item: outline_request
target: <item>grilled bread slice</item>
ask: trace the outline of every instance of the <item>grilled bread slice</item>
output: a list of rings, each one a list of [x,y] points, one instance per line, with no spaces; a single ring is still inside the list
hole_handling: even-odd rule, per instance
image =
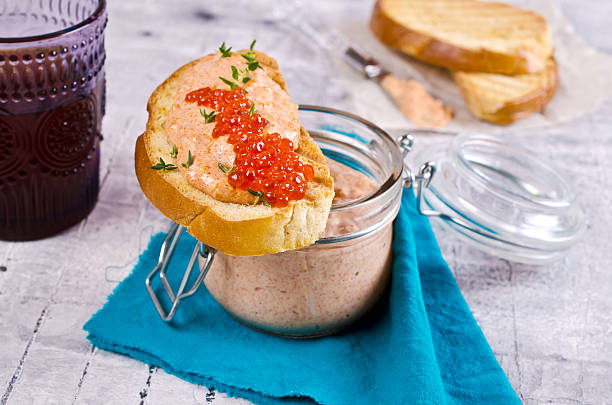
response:
[[[238,204],[218,201],[190,184],[177,170],[169,171],[152,170],[151,166],[156,164],[160,156],[169,156],[172,152],[172,147],[166,139],[165,126],[182,75],[199,61],[196,60],[180,68],[158,87],[149,99],[148,107],[149,117],[145,132],[137,140],[135,152],[135,169],[142,190],[155,207],[172,220],[186,227],[189,233],[201,241],[229,255],[244,256],[270,254],[298,248],[314,243],[324,231],[334,194],[333,180],[326,165],[325,157],[304,128],[300,129],[297,153],[303,162],[313,165],[315,173],[313,178],[308,184],[305,196],[302,200],[294,201],[284,208]],[[255,52],[256,58],[270,78],[286,91],[285,82],[274,59],[260,52]]]
[[[498,74],[465,72],[453,72],[453,78],[460,89],[470,111],[480,119],[505,125],[526,117],[532,113],[542,110],[551,99],[556,89],[558,77],[557,72],[557,66],[554,58],[549,58],[543,71],[533,74],[527,74],[510,76]]]
[[[551,36],[546,19],[533,12],[516,8],[505,4],[472,0],[378,0],[371,17],[370,26],[375,35],[385,44],[423,61],[445,67],[451,70],[509,74],[535,73],[544,70],[547,60],[553,53]]]

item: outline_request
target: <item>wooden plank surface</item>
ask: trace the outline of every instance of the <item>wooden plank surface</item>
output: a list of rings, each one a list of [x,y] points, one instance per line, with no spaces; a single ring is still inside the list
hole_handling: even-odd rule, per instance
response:
[[[245,10],[230,13],[226,2],[202,2],[193,0],[178,2],[124,0],[110,2],[107,41],[107,111],[103,128],[105,139],[102,146],[101,193],[96,209],[86,220],[62,234],[45,240],[25,243],[0,243],[0,404],[91,404],[104,403],[165,404],[169,403],[232,404],[246,403],[182,381],[160,370],[125,357],[92,349],[81,327],[126,274],[151,234],[166,229],[167,221],[142,196],[133,172],[133,149],[136,136],[144,129],[146,100],[156,85],[178,66],[213,49],[224,40],[239,47],[257,37],[260,48],[277,58],[296,102],[333,106],[350,110],[360,102],[349,94],[334,62],[308,39],[274,19],[260,1],[251,1]],[[561,167],[578,187],[581,204],[589,218],[588,231],[583,241],[563,260],[548,266],[519,265],[481,253],[440,229],[436,230],[443,252],[475,316],[519,397],[527,404],[612,404],[612,230],[612,100],[607,100],[597,111],[560,127],[509,134]],[[563,11],[575,25],[577,32],[601,50],[612,51],[612,30],[607,17],[612,14],[612,3],[605,0],[592,1],[562,0]],[[372,1],[339,1],[332,7],[322,0],[308,2],[311,12],[326,16],[343,12],[343,7],[360,8],[366,16]],[[418,136],[416,150],[449,138],[441,136]],[[389,129],[395,134],[403,132],[399,127]]]

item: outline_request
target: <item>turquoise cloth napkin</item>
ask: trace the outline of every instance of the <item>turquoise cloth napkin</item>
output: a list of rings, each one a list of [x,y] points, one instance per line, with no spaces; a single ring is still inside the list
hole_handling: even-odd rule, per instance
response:
[[[107,302],[84,326],[93,345],[102,349],[121,353],[159,367],[183,379],[262,404],[300,403],[343,404],[516,404],[520,403],[473,317],[440,251],[427,219],[416,212],[414,195],[407,189],[403,196],[402,206],[394,224],[393,271],[391,294],[373,314],[344,333],[328,337],[308,340],[290,340],[257,332],[236,322],[214,300],[204,287],[183,303],[171,324],[161,321],[145,289],[144,279],[156,263],[164,234],[155,235],[132,272],[116,289]],[[192,237],[184,235],[179,245],[168,273],[176,284],[196,242]]]

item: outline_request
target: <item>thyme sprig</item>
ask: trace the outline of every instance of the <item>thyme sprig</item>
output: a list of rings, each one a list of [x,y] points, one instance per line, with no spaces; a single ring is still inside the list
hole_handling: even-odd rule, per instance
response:
[[[188,154],[188,158],[187,162],[181,164],[184,168],[189,169],[189,168],[193,163],[193,157],[191,152],[189,149]]]
[[[226,48],[225,42],[223,42],[221,46],[218,49],[222,56],[220,57],[229,57],[233,54],[232,53],[231,51],[232,47]]]
[[[247,62],[247,69],[250,71],[254,71],[258,68],[263,69],[263,68],[257,60],[255,56],[254,49],[254,45],[255,47],[256,39],[255,41],[254,39],[249,48],[249,51],[246,53],[241,54],[241,55]]]
[[[223,163],[219,162],[218,161],[218,166],[220,170],[224,173],[228,175],[231,175],[233,172],[235,168],[235,166],[231,166],[231,168],[227,168],[229,167]]]
[[[264,69],[257,60],[254,51],[256,40],[253,40],[247,52],[240,55],[247,61],[247,67],[243,70],[239,70],[234,64],[231,67],[233,81],[221,76],[218,77],[233,90],[241,85],[239,83],[246,84],[253,79],[249,74],[259,68]],[[231,56],[230,48],[225,49],[225,44],[224,42],[218,51],[222,53],[222,57],[227,57]]]
[[[205,119],[205,123],[209,123],[214,122],[217,115],[216,111],[214,110],[210,111],[212,112],[206,113],[206,112],[205,108],[201,108],[203,109],[200,109],[200,113]]]
[[[156,170],[160,170],[164,172],[173,170],[177,170],[177,166],[171,163],[166,163],[161,156],[159,159],[159,163],[156,164],[152,166],[151,165],[151,169]]]
[[[233,90],[239,86],[238,83],[235,82],[231,80],[225,78],[221,76],[219,76],[219,79],[229,86],[230,86],[231,90]]]
[[[170,154],[170,157],[174,159],[175,158],[177,157],[178,151],[177,147],[174,143],[172,149],[172,150]]]
[[[250,72],[248,68],[247,68],[243,70],[239,70],[233,65],[231,66],[232,74],[232,78],[238,82],[235,84],[241,83],[245,84],[252,80],[253,79],[249,76],[248,76]]]
[[[241,56],[247,60],[247,69],[250,71],[254,71],[259,68],[260,69],[264,69],[256,59],[254,55],[251,55],[247,53],[248,54],[241,54]]]
[[[269,207],[272,205],[265,199],[264,194],[262,191],[255,191],[251,189],[247,189],[248,192],[253,195],[257,197],[256,198],[253,204],[253,205],[257,205],[261,200],[263,204]]]

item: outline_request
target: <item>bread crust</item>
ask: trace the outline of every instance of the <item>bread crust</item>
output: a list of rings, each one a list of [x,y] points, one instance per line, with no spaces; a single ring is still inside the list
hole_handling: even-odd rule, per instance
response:
[[[552,53],[552,46],[548,55],[538,55],[527,52],[512,55],[481,48],[476,50],[464,48],[437,39],[427,34],[418,32],[402,25],[385,12],[381,4],[383,0],[377,0],[370,21],[370,27],[373,33],[386,45],[401,51],[417,59],[433,64],[445,67],[451,70],[509,74],[517,74],[534,73],[544,69],[546,60]],[[543,43],[550,43],[550,33],[546,30],[538,40]]]
[[[538,88],[520,97],[505,102],[497,108],[491,111],[485,111],[475,99],[476,95],[474,91],[468,83],[462,79],[462,72],[453,72],[453,77],[457,85],[460,89],[468,107],[473,114],[480,119],[501,125],[508,125],[521,119],[523,119],[535,112],[541,111],[549,102],[552,98],[556,90],[558,83],[558,74],[556,61],[551,57],[552,62],[547,69],[547,79],[545,85]]]
[[[303,127],[300,132],[297,152],[303,161],[312,164],[315,170],[315,176],[308,184],[305,197],[301,200],[292,202],[285,208],[270,208],[262,205],[254,206],[220,202],[189,184],[178,171],[160,171],[150,169],[158,161],[160,154],[167,157],[172,150],[165,137],[165,122],[182,75],[200,60],[196,60],[179,68],[154,91],[148,102],[149,117],[145,132],[137,139],[135,151],[135,171],[142,190],[154,206],[170,219],[186,227],[189,233],[202,242],[227,254],[237,256],[250,256],[276,253],[309,245],[315,242],[324,231],[334,194],[333,181],[325,162],[325,157]],[[264,53],[256,52],[256,56],[266,73],[286,91],[285,81],[275,60]]]

